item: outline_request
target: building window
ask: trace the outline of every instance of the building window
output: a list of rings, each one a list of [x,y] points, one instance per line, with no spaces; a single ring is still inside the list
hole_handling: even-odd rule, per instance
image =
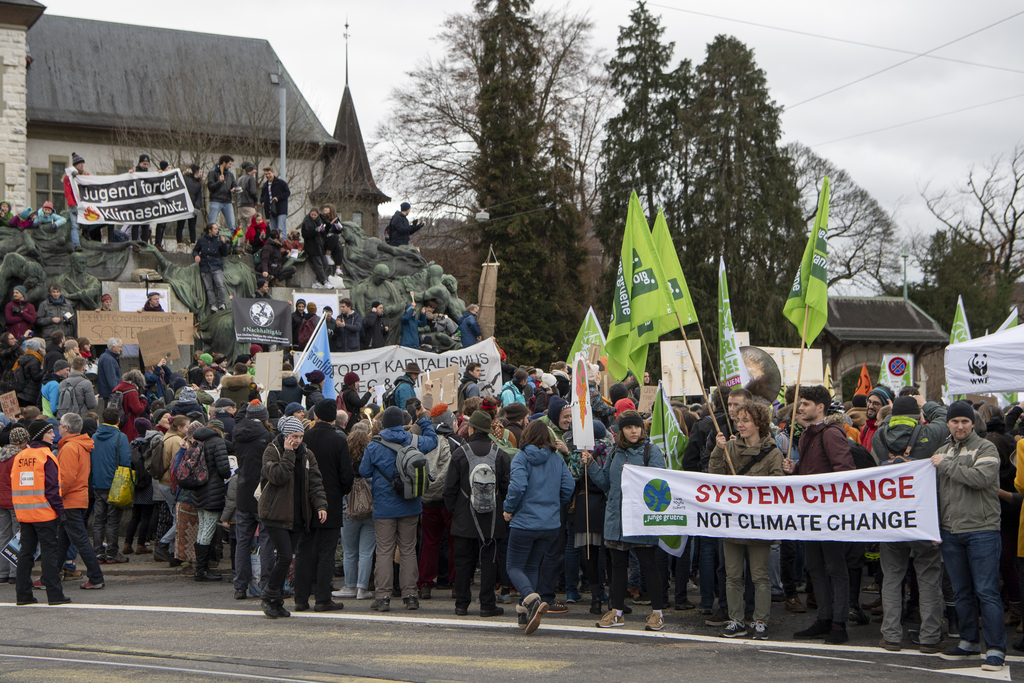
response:
[[[352,217],[352,222],[356,224],[357,226],[362,227],[362,212],[353,212]]]
[[[33,189],[36,209],[40,211],[45,201],[52,202],[55,214],[66,210],[65,198],[63,192],[63,179],[65,164],[63,159],[50,159],[50,169],[33,169]]]

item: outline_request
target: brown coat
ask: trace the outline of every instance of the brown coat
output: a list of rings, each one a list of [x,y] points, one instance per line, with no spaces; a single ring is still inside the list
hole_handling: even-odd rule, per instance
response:
[[[298,452],[284,449],[284,435],[280,435],[264,450],[261,477],[262,493],[258,501],[258,512],[260,519],[265,525],[289,529],[294,528],[294,469],[297,458],[305,471],[303,501],[307,521],[311,523],[315,511],[327,510],[327,501],[317,460],[303,444],[299,446]],[[306,531],[312,527],[308,523]]]
[[[184,440],[182,436],[174,432],[169,431],[162,441],[163,453],[162,451],[165,473],[158,482],[165,486],[170,486],[170,472],[174,457],[180,448]]]

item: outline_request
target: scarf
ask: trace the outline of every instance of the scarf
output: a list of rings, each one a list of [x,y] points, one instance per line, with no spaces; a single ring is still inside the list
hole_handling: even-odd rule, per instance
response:
[[[20,361],[27,355],[31,355],[35,357],[39,362],[42,367],[44,360],[42,353],[34,349],[30,349],[25,351],[14,364],[12,371],[16,371],[20,366]]]
[[[62,294],[59,298],[55,300],[51,295],[48,299],[51,303],[55,305],[59,305],[63,306],[66,302],[64,295]]]

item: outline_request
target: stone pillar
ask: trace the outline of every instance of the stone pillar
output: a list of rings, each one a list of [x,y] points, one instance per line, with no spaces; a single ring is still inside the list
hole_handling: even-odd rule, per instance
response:
[[[0,162],[3,169],[4,199],[10,202],[15,210],[29,205],[29,183],[27,159],[27,148],[26,29],[15,26],[0,24],[0,77],[3,81],[0,96]]]

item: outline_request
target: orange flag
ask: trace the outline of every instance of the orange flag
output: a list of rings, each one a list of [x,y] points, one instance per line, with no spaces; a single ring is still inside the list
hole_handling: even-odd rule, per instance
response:
[[[859,381],[854,393],[866,395],[870,393],[873,387],[869,373],[866,364],[862,364],[862,369],[860,375]]]

